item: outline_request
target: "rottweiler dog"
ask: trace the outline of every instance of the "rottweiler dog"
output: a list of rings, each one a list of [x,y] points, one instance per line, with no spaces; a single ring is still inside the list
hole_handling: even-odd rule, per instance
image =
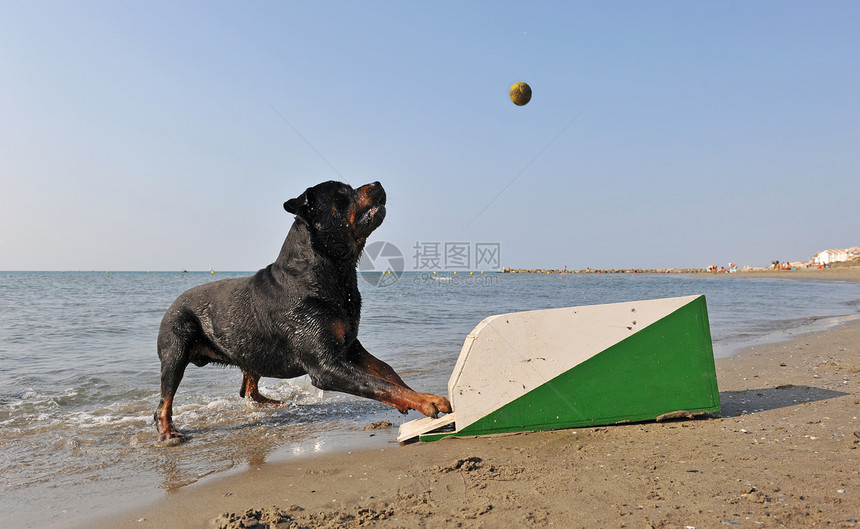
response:
[[[343,392],[380,401],[394,407],[404,414],[413,409],[432,417],[451,411],[450,402],[445,397],[411,390],[389,365],[371,355],[358,340],[361,300],[357,282],[356,267],[367,238],[382,222],[385,216],[386,193],[378,181],[355,189],[344,183],[329,181],[312,187],[283,205],[296,218],[275,262],[250,277],[227,279],[195,287],[182,294],[167,311],[161,323],[157,344],[161,367],[161,399],[154,417],[160,441],[184,437],[172,423],[172,408],[175,394],[188,364],[203,366],[209,363],[239,366],[243,375],[240,393],[265,406],[277,406],[283,403],[261,396],[257,385],[260,377],[291,378],[307,374],[316,388]]]

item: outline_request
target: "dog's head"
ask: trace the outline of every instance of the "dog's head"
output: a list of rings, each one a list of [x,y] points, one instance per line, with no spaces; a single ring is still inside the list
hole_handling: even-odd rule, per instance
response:
[[[355,189],[344,183],[328,181],[309,188],[299,196],[284,203],[285,210],[296,215],[299,220],[305,222],[311,230],[312,239],[318,250],[333,257],[358,259],[368,236],[381,224],[385,216],[386,195],[381,183],[375,182]]]

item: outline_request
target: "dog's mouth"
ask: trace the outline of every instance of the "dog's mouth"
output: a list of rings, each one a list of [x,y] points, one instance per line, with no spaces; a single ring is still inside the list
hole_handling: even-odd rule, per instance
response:
[[[359,218],[356,224],[357,233],[358,237],[366,237],[381,224],[385,217],[386,211],[385,206],[380,204],[367,209]]]
[[[367,210],[362,217],[362,223],[371,224],[376,223],[377,227],[379,223],[381,223],[385,216],[386,210],[384,205],[380,204],[381,205],[374,206]]]

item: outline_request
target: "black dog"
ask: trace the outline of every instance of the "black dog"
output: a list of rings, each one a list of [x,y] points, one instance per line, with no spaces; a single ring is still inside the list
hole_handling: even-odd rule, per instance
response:
[[[163,317],[158,338],[158,354],[161,361],[161,400],[155,415],[160,440],[182,437],[172,423],[172,405],[178,386],[189,363],[201,366],[212,363],[238,366],[244,373],[240,396],[247,395],[262,405],[281,405],[259,394],[258,383],[260,377],[290,378],[308,374],[314,386],[326,390],[335,390],[373,399],[392,405],[403,413],[414,409],[428,416],[451,411],[451,403],[444,397],[412,391],[389,365],[372,356],[357,339],[361,301],[357,283],[356,266],[368,236],[384,219],[386,194],[378,181],[355,189],[340,182],[325,182],[308,189],[298,197],[285,202],[284,208],[297,216],[275,262],[250,277],[223,280],[192,288],[178,298]]]

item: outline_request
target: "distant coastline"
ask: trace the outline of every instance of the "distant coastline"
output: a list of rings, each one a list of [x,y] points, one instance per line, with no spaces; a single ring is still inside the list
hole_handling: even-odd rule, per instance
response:
[[[616,269],[595,269],[589,268],[577,270],[568,270],[566,265],[561,269],[545,269],[503,268],[500,273],[564,274],[586,274],[591,273],[606,274],[653,273],[710,274],[716,275],[725,274],[733,275],[738,273],[772,277],[789,277],[782,274],[789,272],[799,272],[799,275],[820,274],[828,278],[838,276],[853,276],[852,272],[844,272],[851,269],[860,270],[860,247],[855,246],[850,248],[840,249],[830,249],[817,252],[811,259],[804,261],[787,262],[773,261],[769,267],[758,267],[744,266],[740,269],[737,264],[729,263],[728,268],[715,265],[702,268],[657,268],[648,269],[638,268]],[[831,270],[842,270],[842,272],[828,272]]]
[[[543,274],[603,274],[646,273],[683,273],[687,274],[694,273],[701,273],[707,270],[703,268],[677,268],[643,269],[638,268],[630,269],[593,269],[589,268],[577,270],[557,269],[534,269],[504,268],[498,273],[520,273]]]
[[[586,269],[578,270],[556,269],[529,269],[507,268],[500,270],[499,273],[561,274],[633,274],[637,273],[660,274],[692,274],[706,276],[760,278],[806,279],[850,281],[855,282],[860,281],[860,262],[854,261],[846,263],[839,263],[827,268],[808,267],[789,270],[778,270],[766,268],[755,268],[747,267],[731,274],[724,271],[709,271],[705,268],[675,268],[653,269]]]

